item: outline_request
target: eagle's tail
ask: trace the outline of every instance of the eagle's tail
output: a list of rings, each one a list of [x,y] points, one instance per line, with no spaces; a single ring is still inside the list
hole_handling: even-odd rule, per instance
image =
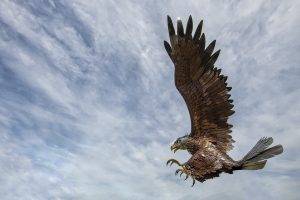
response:
[[[241,169],[250,170],[255,170],[262,169],[265,165],[268,159],[275,156],[280,154],[284,151],[282,145],[277,145],[270,148],[267,148],[272,144],[273,140],[271,137],[267,138],[265,137],[260,139],[254,147],[245,155],[243,159],[239,161]]]

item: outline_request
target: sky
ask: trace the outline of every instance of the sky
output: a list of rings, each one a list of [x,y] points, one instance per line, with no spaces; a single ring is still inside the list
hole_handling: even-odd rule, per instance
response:
[[[300,70],[299,66],[300,2],[296,0],[208,0],[178,1],[156,0],[152,1],[74,0],[1,0],[0,7],[0,195],[3,200],[61,199],[160,200],[268,199],[300,199],[300,193],[300,102]],[[171,153],[170,144],[177,138],[190,132],[190,119],[184,102],[174,85],[174,68],[163,46],[163,40],[168,40],[166,16],[170,15],[174,19],[180,17],[185,25],[190,13],[196,23],[203,19],[207,41],[217,40],[216,48],[221,49],[221,54],[216,64],[228,78],[236,113],[229,120],[234,126],[232,135],[236,141],[235,148],[228,154],[237,160],[241,159],[262,136],[274,137],[274,143],[283,145],[285,153],[269,160],[265,168],[258,171],[237,171],[233,175],[223,174],[218,178],[197,184],[191,189],[191,180],[185,181],[174,175],[177,166],[166,167],[165,163],[170,157],[184,162],[191,156],[185,152]]]

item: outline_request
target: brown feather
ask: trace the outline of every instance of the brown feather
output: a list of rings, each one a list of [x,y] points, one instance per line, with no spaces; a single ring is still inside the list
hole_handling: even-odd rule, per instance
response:
[[[218,141],[219,148],[224,152],[228,151],[231,147],[232,140],[227,137],[230,133],[228,123],[227,124],[228,117],[235,112],[231,110],[233,107],[231,99],[229,102],[229,97],[226,80],[228,78],[220,74],[221,70],[213,66],[220,54],[220,50],[214,53],[213,52],[216,42],[215,40],[210,43],[206,49],[205,46],[205,34],[201,34],[203,24],[202,20],[197,27],[193,40],[190,36],[193,28],[192,22],[192,18],[190,17],[187,24],[186,34],[184,34],[183,26],[181,20],[177,20],[177,35],[175,32],[172,21],[168,16],[168,24],[169,34],[171,38],[171,46],[167,43],[165,43],[165,47],[169,55],[173,57],[173,61],[175,65],[175,84],[180,93],[183,97],[187,105],[190,114],[192,126],[191,136],[196,138],[203,137],[207,134],[216,141]],[[218,140],[224,138],[225,135],[226,140]],[[213,130],[221,130],[215,132]]]
[[[192,16],[190,15],[187,23],[186,32],[186,37],[191,39],[192,38],[192,34],[193,26]]]
[[[191,15],[188,20],[185,35],[181,20],[177,20],[177,35],[171,19],[168,15],[168,26],[171,46],[168,42],[164,42],[165,48],[175,66],[175,85],[185,101],[190,115],[191,123],[191,132],[188,137],[188,145],[183,148],[188,150],[193,156],[183,165],[187,168],[189,174],[195,179],[201,182],[211,178],[218,177],[221,172],[231,173],[235,170],[248,169],[260,169],[264,167],[267,159],[279,154],[283,152],[283,147],[279,145],[266,149],[273,142],[272,138],[262,138],[241,161],[235,161],[228,156],[226,152],[232,149],[234,141],[231,135],[230,136],[232,125],[228,123],[229,116],[234,115],[233,102],[229,93],[232,89],[226,82],[228,77],[221,74],[221,70],[214,66],[221,51],[219,50],[213,53],[215,47],[216,41],[212,41],[205,49],[205,35],[202,31],[203,21],[201,21],[197,27],[193,39],[192,36],[193,24]]]
[[[203,24],[203,20],[201,20],[197,27],[194,35],[193,40],[198,41],[200,36],[201,36],[202,28]]]

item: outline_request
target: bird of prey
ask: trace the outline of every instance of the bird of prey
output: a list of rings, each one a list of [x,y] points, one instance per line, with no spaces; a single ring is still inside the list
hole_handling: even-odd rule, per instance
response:
[[[177,19],[177,31],[175,31],[171,18],[167,15],[167,19],[170,42],[164,41],[164,45],[167,52],[175,66],[175,85],[185,101],[190,115],[191,125],[191,132],[187,135],[180,137],[172,144],[171,149],[174,153],[178,150],[186,150],[191,154],[191,158],[186,162],[182,164],[174,159],[169,159],[166,165],[176,163],[179,167],[174,174],[177,175],[180,171],[180,175],[185,174],[186,178],[191,177],[193,181],[192,186],[194,185],[196,180],[200,182],[216,177],[223,172],[232,174],[234,170],[255,170],[262,169],[265,165],[268,159],[283,152],[283,145],[277,145],[269,148],[273,141],[272,137],[267,137],[261,138],[253,148],[240,160],[236,161],[229,157],[227,152],[233,148],[233,140],[231,134],[230,136],[232,125],[228,123],[228,118],[234,113],[233,109],[233,101],[230,97],[229,91],[232,89],[226,84],[227,76],[222,75],[221,70],[215,67],[215,63],[220,53],[220,50],[214,52],[216,41],[212,41],[206,48],[206,40],[205,35],[202,31],[203,21],[200,21],[192,37],[193,27],[192,16],[189,17],[185,31],[181,19]]]

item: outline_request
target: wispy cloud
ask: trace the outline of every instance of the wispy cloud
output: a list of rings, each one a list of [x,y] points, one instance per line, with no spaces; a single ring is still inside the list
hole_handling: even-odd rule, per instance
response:
[[[2,0],[0,6],[0,169],[0,199],[221,199],[298,199],[300,183],[300,160],[298,155],[300,135],[299,92],[299,55],[299,2],[294,0],[282,1],[154,1],[62,1],[46,0],[16,1]],[[190,126],[188,113],[183,100],[174,87],[173,78],[173,66],[163,48],[162,41],[168,38],[166,23],[167,13],[174,18],[179,16],[185,21],[191,13],[195,22],[204,19],[205,32],[209,40],[217,39],[217,47],[222,50],[218,64],[229,77],[236,113],[231,120],[234,125],[233,137],[237,141],[231,155],[237,159],[243,156],[261,136],[273,136],[276,143],[281,143],[285,148],[284,154],[269,161],[265,170],[252,172],[242,171],[200,184],[193,187],[173,175],[174,168],[165,168],[165,161],[172,156],[168,145],[176,138],[189,132]],[[189,154],[179,153],[176,157],[182,160],[188,159]]]

